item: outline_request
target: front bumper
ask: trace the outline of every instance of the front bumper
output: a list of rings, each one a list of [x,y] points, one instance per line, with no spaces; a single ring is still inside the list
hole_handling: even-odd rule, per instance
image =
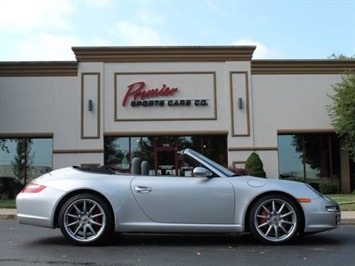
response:
[[[312,204],[305,203],[301,205],[303,209],[305,217],[305,223],[304,232],[307,233],[319,232],[333,229],[337,228],[340,224],[341,220],[341,214],[339,206],[336,202],[323,196],[317,199],[312,199]]]

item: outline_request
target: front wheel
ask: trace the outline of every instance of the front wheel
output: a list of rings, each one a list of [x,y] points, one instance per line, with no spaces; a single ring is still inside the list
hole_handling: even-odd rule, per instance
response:
[[[92,245],[102,243],[109,235],[112,231],[113,225],[111,212],[105,201],[104,201],[98,196],[90,194],[79,194],[69,199],[63,206],[59,215],[59,224],[62,234],[73,243],[80,245]]]
[[[271,244],[283,244],[292,241],[297,235],[301,221],[300,222],[301,216],[298,207],[292,200],[285,196],[276,194],[278,195],[267,195],[258,200],[252,207],[249,217],[249,227],[252,234],[256,239],[264,243]]]

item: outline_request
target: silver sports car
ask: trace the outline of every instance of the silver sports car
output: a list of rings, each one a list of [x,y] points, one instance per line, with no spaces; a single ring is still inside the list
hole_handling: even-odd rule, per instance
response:
[[[17,216],[20,223],[52,228],[59,228],[66,238],[78,245],[91,245],[101,243],[115,232],[138,233],[234,233],[249,232],[259,241],[269,244],[281,244],[289,242],[299,235],[319,232],[336,228],[340,222],[340,211],[337,203],[319,193],[308,185],[300,182],[259,178],[248,176],[237,176],[232,172],[191,149],[187,149],[180,152],[181,159],[192,168],[192,172],[186,176],[156,176],[120,173],[109,167],[73,167],[56,170],[37,178],[28,184],[16,198]]]

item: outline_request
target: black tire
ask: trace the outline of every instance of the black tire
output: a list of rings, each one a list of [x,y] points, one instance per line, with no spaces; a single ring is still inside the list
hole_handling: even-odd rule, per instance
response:
[[[62,206],[59,216],[59,226],[63,235],[72,242],[77,245],[95,245],[103,243],[113,231],[113,217],[107,203],[98,196],[91,194],[80,194],[72,197]]]
[[[288,197],[281,194],[277,194],[273,195],[268,195],[261,198],[252,206],[249,216],[249,225],[250,231],[255,238],[261,242],[268,244],[284,244],[293,241],[297,236],[301,223],[301,217],[299,207]]]

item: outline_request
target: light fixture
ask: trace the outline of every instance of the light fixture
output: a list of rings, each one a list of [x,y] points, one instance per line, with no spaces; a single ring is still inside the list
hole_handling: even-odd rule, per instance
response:
[[[243,102],[242,98],[238,98],[238,109],[241,109],[239,110],[243,109]]]
[[[92,100],[88,100],[88,111],[93,111],[93,101]]]

